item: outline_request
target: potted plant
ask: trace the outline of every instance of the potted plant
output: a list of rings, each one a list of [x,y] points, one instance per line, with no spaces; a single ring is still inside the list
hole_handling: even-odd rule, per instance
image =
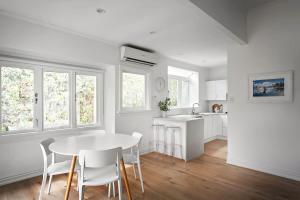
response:
[[[168,97],[164,100],[159,101],[159,104],[158,105],[162,114],[162,117],[165,117],[163,118],[167,117],[167,111],[171,110],[170,109],[171,102],[170,97],[169,99]]]

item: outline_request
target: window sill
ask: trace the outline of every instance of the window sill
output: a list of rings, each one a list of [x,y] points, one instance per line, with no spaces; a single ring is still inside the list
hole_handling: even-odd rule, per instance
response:
[[[146,111],[146,113],[154,111],[151,109],[142,109],[140,110],[122,110],[117,112],[117,114],[124,114],[139,113],[145,113]]]
[[[36,130],[26,132],[10,133],[6,133],[4,132],[0,133],[0,144],[14,143],[22,141],[23,143],[24,141],[39,140],[44,139],[48,137],[61,137],[70,135],[78,135],[82,134],[82,132],[89,130],[105,129],[103,128],[105,127],[96,126],[92,126],[94,127],[82,127],[74,128],[58,129],[52,130],[38,131],[34,131]]]

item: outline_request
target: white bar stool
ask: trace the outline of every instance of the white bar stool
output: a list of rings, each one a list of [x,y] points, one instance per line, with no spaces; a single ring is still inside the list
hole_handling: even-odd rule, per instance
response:
[[[165,125],[161,124],[155,124],[151,125],[155,128],[154,136],[155,150],[155,151],[160,152],[161,147],[163,144],[163,153],[167,152],[166,151],[166,142],[165,129]],[[163,140],[160,140],[161,136],[160,138],[160,131],[162,127],[163,129]]]
[[[171,156],[175,157],[176,153],[175,150],[176,152],[176,147],[179,147],[180,151],[181,160],[182,159],[183,159],[182,142],[181,127],[177,126],[167,126],[166,129],[167,129],[167,133],[170,132],[170,137],[171,141],[168,145],[170,146],[171,150]],[[179,138],[179,144],[176,144],[176,132],[178,132]],[[169,130],[171,131],[168,131]]]

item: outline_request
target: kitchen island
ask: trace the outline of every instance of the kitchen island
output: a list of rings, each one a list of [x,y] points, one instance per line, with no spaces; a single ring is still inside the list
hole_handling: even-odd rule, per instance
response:
[[[203,154],[204,150],[204,122],[203,118],[191,115],[177,115],[164,118],[153,118],[154,150],[160,153],[166,154],[187,161],[198,157]]]

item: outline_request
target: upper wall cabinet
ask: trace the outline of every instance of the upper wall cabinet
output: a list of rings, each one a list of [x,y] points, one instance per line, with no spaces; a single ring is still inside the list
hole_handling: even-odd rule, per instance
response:
[[[215,81],[207,81],[206,84],[207,100],[226,100],[227,94],[227,81],[225,80],[219,80]]]

